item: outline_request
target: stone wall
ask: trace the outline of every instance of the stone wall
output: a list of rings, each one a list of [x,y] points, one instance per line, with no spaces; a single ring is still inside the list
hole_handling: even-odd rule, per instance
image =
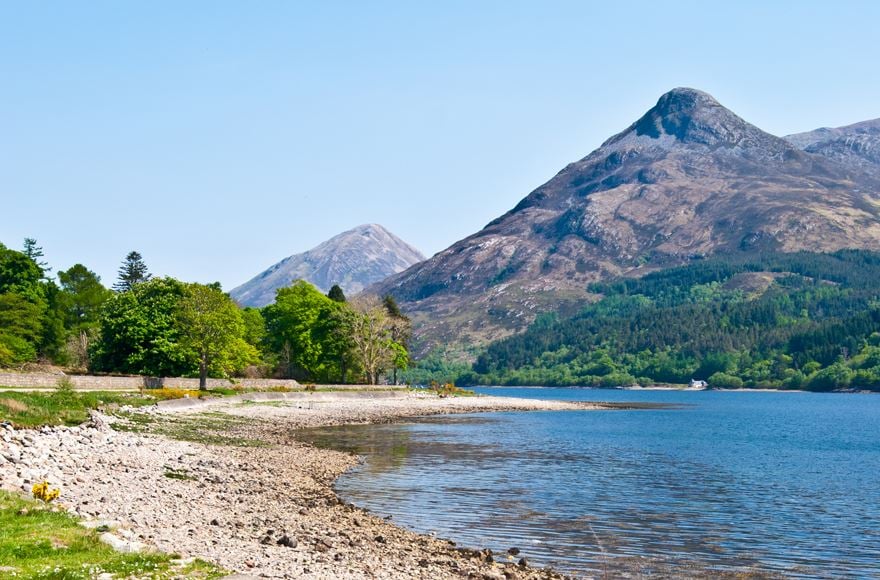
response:
[[[26,373],[0,372],[0,387],[41,388],[55,388],[59,380],[67,376],[76,389],[89,390],[138,390],[142,388],[162,388],[199,389],[199,378],[169,378],[130,376],[121,377],[117,376],[69,375],[47,373]],[[233,381],[225,379],[208,379],[208,388],[220,388],[239,387],[251,389],[268,389],[276,387],[296,388],[301,386],[296,380],[268,379],[237,379]]]

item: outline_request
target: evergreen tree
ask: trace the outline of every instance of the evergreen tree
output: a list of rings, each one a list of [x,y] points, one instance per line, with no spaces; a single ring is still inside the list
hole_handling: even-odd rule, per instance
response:
[[[334,301],[334,302],[343,303],[347,300],[342,289],[339,285],[335,284],[330,288],[327,297]]]
[[[145,282],[151,279],[151,275],[140,253],[136,251],[132,251],[126,257],[118,272],[118,280],[112,288],[118,292],[125,292],[130,290],[137,284]]]
[[[37,265],[45,275],[52,270],[48,267],[48,263],[40,260],[44,255],[42,247],[37,245],[36,239],[32,238],[24,238],[23,253]]]
[[[58,272],[58,278],[64,297],[63,301],[66,313],[65,325],[71,331],[77,333],[82,330],[96,329],[99,323],[101,307],[113,294],[101,284],[99,276],[81,264],[76,264],[66,271],[62,270]]]
[[[400,309],[396,301],[392,295],[388,294],[383,299],[383,305],[390,316],[394,318],[405,318]]]

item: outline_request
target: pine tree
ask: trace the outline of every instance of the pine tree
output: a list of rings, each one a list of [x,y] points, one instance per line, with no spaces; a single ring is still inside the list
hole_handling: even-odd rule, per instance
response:
[[[42,247],[37,245],[36,239],[32,238],[24,238],[23,253],[36,264],[42,271],[44,275],[51,271],[51,267],[48,267],[48,263],[40,260],[44,255]]]
[[[152,277],[140,253],[136,251],[132,251],[126,257],[118,272],[118,280],[112,288],[118,292],[125,292],[132,289],[136,284],[148,281]]]
[[[400,309],[396,301],[392,295],[388,294],[383,299],[383,305],[390,316],[396,318],[405,318]]]
[[[335,284],[330,288],[327,297],[334,301],[334,302],[343,303],[347,300],[342,289],[339,285]]]

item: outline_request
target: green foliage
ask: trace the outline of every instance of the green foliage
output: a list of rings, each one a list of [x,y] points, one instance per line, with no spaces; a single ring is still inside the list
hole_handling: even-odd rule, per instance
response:
[[[832,254],[805,253],[725,256],[651,274],[639,279],[623,279],[590,286],[604,297],[569,319],[539,318],[526,333],[494,343],[478,359],[471,374],[460,376],[461,382],[499,384],[599,385],[625,381],[686,383],[690,378],[709,379],[710,386],[733,387],[836,389],[849,387],[880,388],[880,353],[874,350],[880,339],[880,309],[876,280],[880,279],[880,254],[866,251],[843,251]],[[765,280],[764,284],[748,284],[749,280]]]
[[[717,372],[709,376],[708,382],[713,388],[732,389],[742,388],[744,384],[743,380],[737,376],[721,372]]]
[[[39,346],[40,353],[44,358],[61,363],[67,363],[65,345],[69,330],[65,326],[65,314],[64,298],[60,289],[53,281],[48,281],[44,284],[46,299],[46,305],[43,318],[43,331]]]
[[[243,339],[249,344],[257,348],[261,346],[266,337],[266,324],[262,312],[258,308],[246,307],[241,312],[244,328]]]
[[[338,305],[307,282],[300,280],[289,287],[278,289],[275,302],[264,309],[269,345],[278,353],[282,371],[287,376],[303,379],[322,373],[327,362],[323,338],[328,330],[327,325],[333,311]]]
[[[175,325],[179,332],[179,346],[199,368],[200,389],[206,389],[206,382],[209,372],[215,375],[225,376],[259,361],[259,356],[255,349],[244,340],[245,327],[240,310],[230,297],[216,287],[199,284],[186,284],[183,289],[183,293],[177,303]]]
[[[5,576],[20,578],[87,579],[106,575],[122,578],[219,578],[225,575],[224,571],[211,564],[199,561],[183,566],[176,565],[172,555],[159,553],[141,554],[128,554],[117,552],[99,540],[99,532],[79,526],[75,518],[63,511],[51,511],[33,500],[26,500],[10,492],[0,491],[0,558]]]
[[[18,294],[6,293],[0,295],[0,344],[7,348],[9,360],[4,361],[0,354],[0,366],[9,366],[36,359],[36,349],[42,336],[44,313],[45,307],[38,303],[34,303]]]
[[[141,406],[156,403],[154,398],[133,393],[88,391],[77,391],[60,385],[50,392],[31,392],[9,391],[0,393],[0,420],[7,421],[20,428],[36,428],[46,425],[78,425],[88,420],[90,410],[110,407],[114,405],[122,405]]]
[[[400,312],[393,300],[382,302],[362,297],[352,302],[335,300],[323,294],[306,281],[298,281],[289,287],[278,290],[275,303],[262,310],[265,321],[265,337],[262,343],[276,361],[280,375],[306,380],[322,382],[348,382],[349,378],[375,383],[384,372],[392,372],[390,380],[396,383],[396,372],[409,366],[409,357],[406,344],[411,332],[409,320]]]
[[[329,298],[335,302],[345,302],[347,300],[342,288],[338,285],[334,284],[330,289],[327,295]]]
[[[41,280],[43,273],[38,265],[24,254],[7,248],[0,243],[0,294],[10,293],[18,295],[33,303],[42,303],[45,299],[45,293]]]
[[[113,289],[119,292],[126,292],[130,290],[138,284],[151,280],[151,275],[140,253],[136,251],[131,251],[127,255],[119,269],[117,282],[114,284]]]
[[[64,308],[65,325],[71,332],[88,331],[96,329],[99,324],[101,309],[106,301],[112,297],[113,293],[101,284],[100,277],[81,264],[76,264],[67,270],[58,272],[58,278],[62,293],[62,304]]]
[[[44,341],[44,332],[48,324],[47,314],[46,285],[42,280],[42,271],[35,262],[23,254],[9,249],[0,244],[0,367],[5,367],[19,365],[36,359]]]
[[[424,356],[411,363],[405,371],[401,373],[401,378],[404,383],[412,385],[424,385],[453,383],[471,375],[471,365],[466,362],[467,355],[474,356],[473,353],[454,353],[443,347],[436,347]],[[476,381],[465,381],[471,383]]]
[[[29,259],[35,263],[44,275],[51,270],[46,262],[41,260],[44,256],[42,247],[38,245],[36,239],[32,238],[24,238],[22,253]]]
[[[95,345],[91,353],[92,369],[97,371],[156,376],[185,376],[194,374],[197,367],[192,351],[188,351],[180,342],[181,334],[177,321],[178,304],[184,294],[184,284],[171,278],[158,278],[134,285],[130,291],[115,294],[104,306],[100,320],[101,341]]]

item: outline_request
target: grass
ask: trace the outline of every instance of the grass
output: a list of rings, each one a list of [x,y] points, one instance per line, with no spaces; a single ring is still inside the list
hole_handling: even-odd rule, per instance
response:
[[[464,389],[456,386],[450,383],[440,385],[436,384],[429,387],[429,391],[434,393],[441,397],[465,397],[476,396],[476,392],[472,390]]]
[[[118,416],[124,420],[113,424],[113,428],[122,431],[158,434],[174,439],[214,445],[224,445],[246,447],[259,447],[268,446],[266,442],[235,435],[236,427],[254,423],[253,419],[233,416],[217,412],[206,412],[197,414],[155,416],[151,414],[135,413],[119,413]]]
[[[18,428],[34,428],[46,425],[78,425],[88,420],[90,410],[99,410],[112,412],[119,407],[125,405],[136,407],[154,404],[158,401],[188,397],[237,395],[243,392],[232,389],[212,389],[205,391],[178,389],[173,388],[149,389],[137,392],[97,391],[81,391],[66,387],[60,387],[52,390],[36,391],[0,391],[0,421],[8,421]]]
[[[148,554],[121,554],[99,541],[97,532],[79,526],[76,519],[64,512],[52,512],[42,504],[0,490],[0,577],[11,578],[72,580],[93,578],[104,572],[123,578],[222,578],[226,572],[209,563],[198,560],[182,566],[173,554],[152,553]]]
[[[171,479],[184,480],[196,480],[186,469],[172,467],[165,465],[164,477]]]
[[[0,421],[8,421],[18,428],[33,428],[45,425],[78,425],[88,420],[90,409],[110,409],[123,405],[141,406],[156,403],[154,398],[136,393],[117,392],[75,391],[64,389],[58,389],[48,392],[0,392]]]

